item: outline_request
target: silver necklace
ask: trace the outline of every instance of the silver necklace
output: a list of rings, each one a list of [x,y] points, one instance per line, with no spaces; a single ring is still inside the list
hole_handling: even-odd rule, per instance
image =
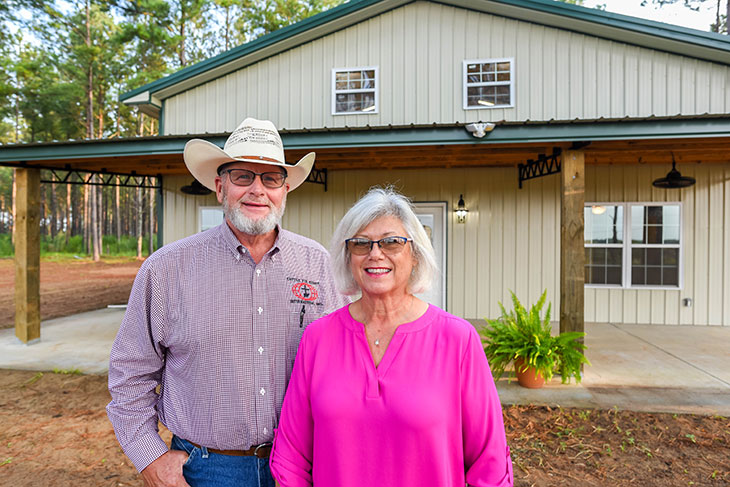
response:
[[[380,340],[389,334],[387,332],[379,337],[375,338],[374,345],[379,347],[380,345]],[[413,304],[413,302],[415,298],[411,295],[411,301],[405,316],[408,316],[412,308]]]

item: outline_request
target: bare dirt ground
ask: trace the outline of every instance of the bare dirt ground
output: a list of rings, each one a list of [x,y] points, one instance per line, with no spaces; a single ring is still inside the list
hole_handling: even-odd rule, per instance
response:
[[[133,281],[141,262],[129,259],[116,259],[109,261],[94,262],[87,260],[56,262],[41,261],[41,319],[44,320],[105,307],[110,304],[123,304],[127,302]],[[15,314],[14,293],[15,267],[13,259],[0,259],[0,328],[13,327]]]
[[[551,409],[533,406],[513,406],[504,408],[505,423],[514,466],[515,487],[545,486],[640,486],[645,487],[730,486],[730,419],[722,417],[639,413],[611,410]],[[105,376],[91,376],[0,370],[0,485],[17,486],[141,486],[142,482],[120,449],[104,410],[109,400]],[[169,442],[170,433],[164,430],[163,437]]]
[[[550,486],[647,487],[730,486],[730,419],[724,417],[641,413],[613,410],[554,409],[533,406],[504,407],[505,426],[512,454],[516,487]],[[0,370],[0,486],[142,486],[141,480],[119,447],[104,409],[109,400],[105,376],[77,375]],[[80,262],[63,263],[43,262],[41,266],[42,311],[44,319],[126,302],[139,262],[123,262],[119,264]],[[1,323],[12,323],[13,260],[0,260],[0,309]],[[164,440],[169,441],[170,434],[162,427]]]

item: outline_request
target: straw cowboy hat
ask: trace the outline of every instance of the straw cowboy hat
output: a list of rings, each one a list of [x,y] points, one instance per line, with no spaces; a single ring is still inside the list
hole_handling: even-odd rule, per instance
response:
[[[219,167],[224,164],[236,161],[281,166],[285,168],[288,175],[286,181],[290,186],[289,191],[293,190],[307,179],[315,159],[315,152],[307,153],[296,165],[285,164],[283,144],[281,138],[274,124],[270,121],[247,118],[231,133],[222,150],[216,145],[201,139],[193,139],[187,142],[184,149],[184,160],[187,167],[194,177],[207,188],[215,191],[215,179],[218,174]]]

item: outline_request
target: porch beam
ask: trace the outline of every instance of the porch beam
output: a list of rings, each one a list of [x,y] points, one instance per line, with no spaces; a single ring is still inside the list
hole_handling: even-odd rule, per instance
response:
[[[16,202],[15,238],[15,334],[22,342],[27,343],[40,339],[40,169],[16,169],[17,204]]]
[[[561,250],[560,261],[560,332],[574,331],[583,332],[584,328],[584,223],[583,210],[585,199],[585,153],[581,150],[567,150],[561,156],[561,219],[560,246]]]

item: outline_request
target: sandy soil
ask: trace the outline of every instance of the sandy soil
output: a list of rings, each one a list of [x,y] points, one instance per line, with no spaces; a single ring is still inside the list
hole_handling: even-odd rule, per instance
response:
[[[71,315],[76,313],[105,307],[110,304],[123,304],[127,302],[134,278],[142,262],[134,260],[120,261],[118,259],[110,263],[104,261],[96,263],[86,260],[63,262],[41,261],[41,320]],[[0,328],[14,327],[15,306],[14,301],[14,259],[0,259]]]
[[[722,417],[639,413],[611,410],[552,409],[530,406],[504,408],[505,425],[514,465],[515,485],[519,487],[544,486],[636,486],[649,487],[730,486],[730,419]],[[142,482],[120,449],[104,410],[109,399],[105,376],[86,376],[0,370],[0,485],[19,486],[141,486]],[[162,435],[169,442],[169,431]]]

